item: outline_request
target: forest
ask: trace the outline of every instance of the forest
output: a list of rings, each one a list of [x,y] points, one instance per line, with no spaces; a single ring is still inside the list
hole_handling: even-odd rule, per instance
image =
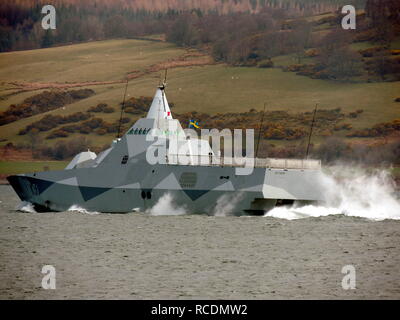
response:
[[[316,14],[333,10],[344,4],[344,0],[324,0],[320,1],[306,0],[287,1],[283,0],[212,0],[199,2],[191,1],[178,1],[178,6],[175,1],[151,1],[129,0],[119,1],[99,0],[95,1],[63,0],[54,1],[4,0],[0,2],[0,51],[33,49],[55,45],[120,37],[135,37],[158,33],[164,33],[170,29],[180,15],[193,14],[199,17],[210,16],[219,17],[226,15],[244,14],[250,18],[259,15],[261,19],[265,11],[274,12],[274,16],[281,18],[293,16]],[[52,4],[56,7],[57,26],[56,30],[42,30],[41,21],[44,15],[40,11],[44,4]],[[365,4],[364,0],[359,0],[355,2],[361,9]]]
[[[298,63],[287,70],[314,78],[347,80],[355,76],[372,75],[377,80],[396,81],[400,79],[400,51],[391,49],[391,43],[400,32],[400,2],[393,0],[375,0],[359,1],[355,3],[366,11],[357,15],[357,29],[353,31],[343,30],[340,23],[343,16],[339,10],[340,1],[296,1],[292,2],[278,1],[221,1],[221,5],[232,5],[227,14],[217,5],[212,8],[205,3],[203,8],[190,8],[186,6],[171,8],[163,6],[148,8],[142,3],[129,1],[113,3],[109,1],[82,2],[78,1],[56,1],[57,11],[57,28],[45,30],[41,27],[41,2],[14,2],[6,1],[0,3],[0,51],[33,49],[80,42],[116,38],[128,38],[143,37],[156,34],[166,34],[166,40],[179,46],[194,47],[211,54],[216,61],[221,61],[236,66],[274,67],[273,58],[280,55],[295,54]],[[350,44],[369,40],[376,45],[368,52],[350,50]],[[306,19],[311,9],[320,13],[333,7],[338,9],[333,13],[317,20]],[[308,57],[315,58],[312,64],[307,64],[302,61]]]

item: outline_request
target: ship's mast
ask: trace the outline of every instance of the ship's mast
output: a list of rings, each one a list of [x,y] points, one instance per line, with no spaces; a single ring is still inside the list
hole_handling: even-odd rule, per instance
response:
[[[164,79],[160,85],[157,87],[161,90],[162,96],[162,100],[164,115],[164,119],[165,117],[166,110],[165,103],[165,93],[164,91],[166,87],[167,83],[166,84],[167,74],[167,68],[165,71]],[[158,111],[158,115],[157,119],[158,121],[157,125],[159,128],[160,116],[160,108]]]
[[[165,71],[164,79],[161,86],[160,87],[160,88],[162,92],[162,99],[164,111],[164,116],[166,112],[165,99],[165,91],[164,93],[167,84],[166,79],[167,81],[167,68]]]

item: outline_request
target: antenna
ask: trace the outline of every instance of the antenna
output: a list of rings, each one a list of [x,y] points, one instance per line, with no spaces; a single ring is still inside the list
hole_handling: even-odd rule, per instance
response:
[[[117,138],[117,140],[120,136],[122,121],[122,117],[125,106],[125,100],[127,91],[128,83],[128,78],[126,78],[126,84],[123,99],[123,104],[122,102],[120,117],[118,127]]]
[[[256,153],[255,158],[257,158],[259,147],[260,140],[261,136],[262,126],[265,112],[266,104],[267,103],[264,103],[264,107],[261,120],[259,129],[258,138],[256,149]]]
[[[164,91],[166,87],[167,83],[166,81],[167,77],[167,70],[169,69],[166,69],[165,72],[164,79],[161,86],[160,87],[160,88],[162,92],[162,99],[164,111],[165,114],[166,111],[165,104],[165,100]]]
[[[167,75],[168,69],[165,69],[164,81],[163,84],[166,85],[167,81]]]
[[[311,138],[314,124],[317,110],[318,104],[317,102],[315,106],[315,107],[312,121],[310,130],[308,142],[307,146],[306,155],[306,159],[308,159],[310,143],[311,142]]]

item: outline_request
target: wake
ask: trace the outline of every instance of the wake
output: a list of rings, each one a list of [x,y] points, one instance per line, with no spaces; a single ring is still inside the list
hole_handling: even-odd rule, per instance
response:
[[[359,217],[377,221],[387,219],[400,220],[400,203],[398,191],[396,195],[395,183],[387,170],[380,170],[376,169],[371,172],[361,168],[357,168],[342,166],[329,167],[329,173],[323,174],[321,178],[325,196],[325,205],[308,205],[299,207],[295,205],[288,207],[277,207],[265,214],[266,217],[272,217],[291,220],[312,217],[317,217],[342,214],[346,216]]]

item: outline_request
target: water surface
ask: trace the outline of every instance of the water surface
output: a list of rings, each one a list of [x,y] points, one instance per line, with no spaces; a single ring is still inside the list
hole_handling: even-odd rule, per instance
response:
[[[291,220],[287,220],[270,217],[222,217],[190,215],[153,216],[142,213],[118,214],[91,214],[78,212],[44,213],[19,212],[14,210],[20,201],[9,186],[0,186],[0,299],[166,299],[309,299],[400,298],[400,220],[373,221],[368,219],[338,215]],[[44,290],[41,286],[42,276],[41,267],[49,264],[56,267],[56,290]],[[343,290],[341,284],[343,276],[342,267],[351,264],[356,267],[356,290]]]

